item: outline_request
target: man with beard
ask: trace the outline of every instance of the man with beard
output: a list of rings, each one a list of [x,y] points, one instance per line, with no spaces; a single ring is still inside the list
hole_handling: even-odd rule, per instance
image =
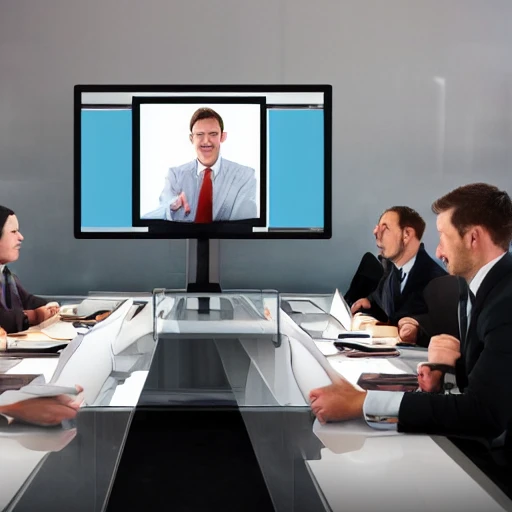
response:
[[[353,314],[359,311],[369,314],[382,322],[387,322],[391,325],[398,325],[400,319],[425,314],[428,310],[423,295],[424,289],[431,280],[447,274],[427,253],[421,240],[425,229],[425,222],[415,210],[406,206],[393,206],[385,211],[381,216],[378,223],[373,232],[381,255],[390,262],[376,290],[367,297],[357,300],[352,306],[351,310]]]

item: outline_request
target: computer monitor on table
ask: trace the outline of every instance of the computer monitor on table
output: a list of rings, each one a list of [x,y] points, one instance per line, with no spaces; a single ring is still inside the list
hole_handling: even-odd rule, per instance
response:
[[[208,240],[229,238],[262,239],[326,239],[331,235],[332,87],[325,85],[76,85],[74,95],[74,233],[76,238],[182,238],[198,240],[198,270],[208,256]]]

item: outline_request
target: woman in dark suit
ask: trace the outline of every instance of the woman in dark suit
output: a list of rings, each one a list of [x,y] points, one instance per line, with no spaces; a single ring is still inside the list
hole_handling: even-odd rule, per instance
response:
[[[43,298],[32,295],[25,290],[16,276],[11,273],[6,264],[16,261],[19,256],[19,252],[23,238],[19,230],[19,222],[13,210],[0,205],[0,326],[9,333],[25,330],[31,325],[37,325],[58,313],[59,308],[57,303],[49,303]]]

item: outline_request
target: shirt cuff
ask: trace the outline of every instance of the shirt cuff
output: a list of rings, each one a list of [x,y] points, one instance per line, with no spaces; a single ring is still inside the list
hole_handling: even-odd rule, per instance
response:
[[[404,393],[402,392],[380,391],[368,391],[363,406],[363,411],[365,420],[370,427],[383,430],[396,430],[398,421],[398,415],[400,406]]]
[[[457,386],[456,377],[454,374],[450,373],[445,373],[444,378],[443,391],[448,394],[460,394],[460,391]]]

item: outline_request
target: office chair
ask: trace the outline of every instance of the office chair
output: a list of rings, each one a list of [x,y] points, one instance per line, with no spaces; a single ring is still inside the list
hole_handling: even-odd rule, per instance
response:
[[[432,280],[425,288],[423,294],[428,310],[427,314],[413,316],[419,322],[420,328],[417,344],[421,346],[428,347],[431,336],[442,334],[446,334],[451,335],[459,339],[458,312],[459,293],[459,278],[451,275],[445,275]]]
[[[378,284],[384,273],[384,263],[387,261],[383,258],[378,258],[368,251],[363,256],[359,265],[353,277],[349,288],[343,297],[350,306],[359,299],[367,296],[377,288]]]

